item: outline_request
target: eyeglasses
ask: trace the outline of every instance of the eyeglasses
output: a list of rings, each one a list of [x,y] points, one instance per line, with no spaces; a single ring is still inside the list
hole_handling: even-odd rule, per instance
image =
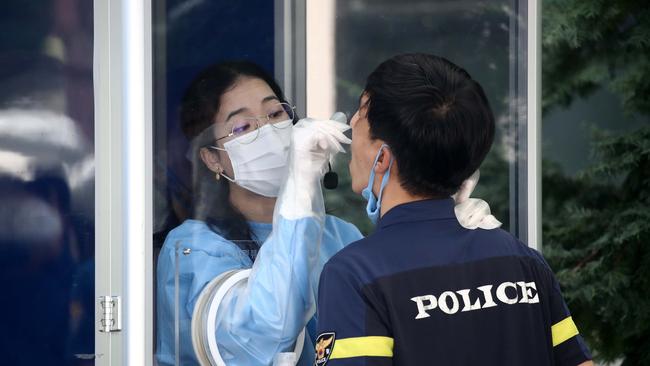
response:
[[[295,114],[295,107],[287,103],[279,103],[267,109],[270,111],[265,115],[257,117],[236,117],[231,121],[229,121],[227,127],[231,132],[224,136],[217,138],[216,141],[231,137],[237,137],[239,143],[246,144],[253,142],[259,134],[259,129],[266,124],[270,124],[273,128],[282,129],[286,128],[292,125]]]

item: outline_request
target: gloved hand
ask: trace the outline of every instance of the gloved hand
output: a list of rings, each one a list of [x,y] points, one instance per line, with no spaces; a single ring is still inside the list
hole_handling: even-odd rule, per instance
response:
[[[345,122],[340,122],[342,113],[337,113],[331,118],[336,118],[340,121],[332,120],[318,120],[310,118],[301,119],[293,128],[292,138],[290,147],[287,178],[276,203],[276,212],[287,219],[296,219],[309,216],[320,217],[324,211],[324,206],[320,181],[327,169],[327,164],[332,161],[336,153],[345,152],[342,144],[350,144],[351,140],[342,133],[350,128]]]
[[[309,153],[308,155],[314,157],[308,161],[300,159],[301,163],[307,163],[324,169],[328,160],[332,162],[334,156],[338,153],[344,153],[345,151],[342,144],[350,144],[351,140],[342,133],[350,129],[346,122],[345,115],[340,112],[336,112],[329,120],[318,120],[310,118],[303,118],[293,127],[292,144],[292,152],[297,153]]]
[[[470,196],[477,184],[480,177],[480,173],[478,169],[475,173],[463,182],[458,192],[452,196],[456,204],[454,209],[457,218],[462,227],[473,230],[477,228],[486,229],[492,229],[500,227],[503,224],[495,218],[491,213],[488,203],[482,199],[470,198]]]

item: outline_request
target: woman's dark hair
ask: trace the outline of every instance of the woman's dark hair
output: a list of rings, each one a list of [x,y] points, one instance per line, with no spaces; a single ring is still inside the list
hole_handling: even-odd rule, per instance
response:
[[[200,72],[190,84],[181,100],[180,117],[181,129],[190,142],[190,150],[192,163],[193,199],[192,217],[206,222],[211,230],[236,243],[241,249],[250,252],[259,249],[252,241],[252,233],[244,216],[229,201],[229,182],[225,179],[215,180],[215,173],[209,170],[201,160],[199,156],[200,148],[214,144],[214,118],[220,108],[221,96],[232,88],[237,81],[243,77],[257,78],[266,82],[281,102],[286,102],[284,95],[276,81],[261,67],[251,62],[245,61],[231,61],[212,65]]]
[[[431,55],[415,53],[398,55],[382,63],[368,77],[364,93],[368,98],[366,106],[371,138],[383,140],[388,144],[396,159],[402,186],[412,194],[433,197],[447,197],[457,191],[462,183],[478,168],[488,152],[493,141],[495,128],[494,117],[483,89],[465,70],[443,58]]]

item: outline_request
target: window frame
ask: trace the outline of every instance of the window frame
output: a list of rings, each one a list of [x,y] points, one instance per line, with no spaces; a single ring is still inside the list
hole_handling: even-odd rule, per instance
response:
[[[154,365],[153,304],[153,201],[152,197],[153,133],[153,60],[152,1],[110,0],[94,0],[94,61],[96,186],[95,190],[96,244],[95,298],[104,295],[122,296],[123,330],[112,333],[101,333],[96,321],[95,344],[95,365]],[[540,99],[540,24],[541,4],[534,0],[513,0],[516,26],[512,35],[511,94],[517,96],[511,110],[516,142],[515,160],[510,170],[511,220],[514,233],[536,250],[541,250]],[[316,56],[317,49],[308,47],[310,40],[308,21],[319,17],[311,17],[306,0],[275,0],[276,33],[275,74],[287,95],[297,106],[299,115],[304,116],[309,105],[308,92],[317,87],[307,61]],[[97,321],[101,315],[101,307],[96,300],[95,314]]]
[[[514,148],[513,160],[510,165],[510,225],[512,233],[529,246],[539,251],[542,251],[541,232],[541,104],[541,22],[539,18],[541,14],[541,3],[535,0],[512,0],[512,7],[515,16],[511,17],[510,30],[510,99],[512,103],[510,108],[511,128],[510,134],[513,136]]]
[[[151,0],[138,1],[124,0],[94,0],[94,50],[95,134],[96,182],[95,188],[96,246],[95,265],[95,365],[153,365],[153,310],[152,215],[152,71],[152,51]],[[99,296],[121,296],[122,331],[100,333],[101,306]]]

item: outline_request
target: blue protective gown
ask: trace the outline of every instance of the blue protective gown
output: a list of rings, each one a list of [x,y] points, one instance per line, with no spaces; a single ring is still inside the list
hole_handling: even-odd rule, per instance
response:
[[[272,230],[272,224],[258,223],[249,223],[255,238],[263,243],[256,261],[256,275],[250,279],[250,286],[231,291],[220,307],[224,309],[222,317],[231,317],[233,321],[217,322],[217,341],[227,365],[270,365],[276,353],[291,350],[296,336],[309,320],[306,337],[299,365],[312,365],[314,361],[313,341],[316,337],[313,300],[319,276],[326,261],[346,245],[363,237],[355,226],[332,216],[326,216],[323,227],[313,218],[304,218],[296,220],[283,220],[270,240],[265,242]],[[158,259],[157,278],[157,343],[156,356],[160,365],[173,365],[175,361],[174,322],[174,274],[178,247],[179,291],[180,365],[198,365],[191,343],[191,316],[198,297],[206,284],[219,275],[230,270],[251,268],[253,264],[249,256],[234,243],[213,232],[203,221],[187,220],[168,234]],[[314,245],[296,239],[296,232],[305,232],[307,237],[318,235],[320,226],[323,230],[317,261],[308,261]],[[183,249],[191,249],[191,255],[182,254]],[[296,290],[309,293],[294,294]]]

